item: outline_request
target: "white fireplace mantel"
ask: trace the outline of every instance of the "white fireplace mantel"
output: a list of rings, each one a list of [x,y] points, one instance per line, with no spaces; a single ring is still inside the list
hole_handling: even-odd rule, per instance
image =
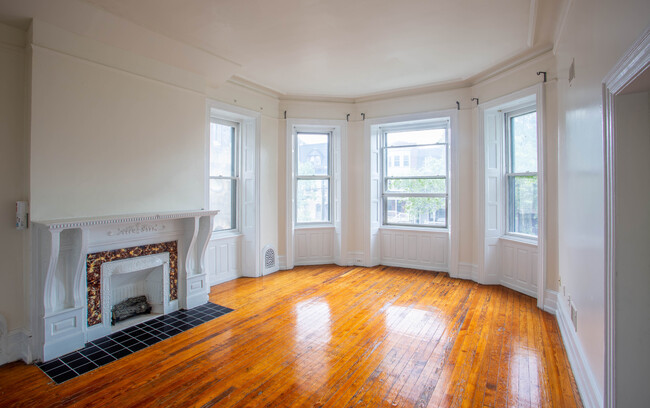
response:
[[[89,330],[87,316],[88,312],[86,259],[88,254],[125,248],[176,241],[178,254],[177,269],[178,276],[177,307],[192,308],[208,301],[209,287],[203,259],[213,227],[213,220],[218,211],[195,210],[190,211],[157,213],[42,221],[32,221],[32,293],[35,298],[31,316],[33,358],[39,360],[46,361],[83,347],[86,342],[98,337],[100,333],[95,329]]]

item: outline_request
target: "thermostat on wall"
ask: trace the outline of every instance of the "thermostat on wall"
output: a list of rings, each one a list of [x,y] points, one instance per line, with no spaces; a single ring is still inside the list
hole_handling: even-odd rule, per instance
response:
[[[28,226],[28,201],[16,201],[16,230],[25,230]]]

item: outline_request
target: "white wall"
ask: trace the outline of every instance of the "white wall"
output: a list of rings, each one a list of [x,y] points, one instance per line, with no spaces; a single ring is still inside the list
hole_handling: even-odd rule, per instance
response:
[[[558,191],[559,274],[569,296],[576,306],[578,315],[577,335],[602,396],[604,377],[604,172],[602,117],[602,80],[649,23],[650,3],[646,0],[573,0],[557,48],[559,146]],[[569,87],[568,74],[571,61],[575,59],[575,78]]]
[[[615,319],[616,331],[615,335],[616,403],[618,408],[643,406],[650,401],[650,390],[647,379],[647,370],[650,365],[650,353],[646,350],[650,336],[650,319],[647,314],[650,309],[650,251],[650,212],[648,208],[650,201],[650,160],[650,92],[616,96],[616,133],[615,148],[616,204],[615,227],[616,234],[615,245],[616,249],[615,260],[616,285],[615,292]]]
[[[26,148],[27,144],[24,127],[25,113],[25,54],[24,50],[25,32],[0,24],[0,114],[2,118],[0,122],[0,184],[2,188],[0,192],[0,257],[3,261],[0,283],[0,312],[7,320],[8,330],[13,330],[24,326],[26,316],[23,299],[23,251],[26,232],[15,230],[15,201],[28,199]]]
[[[270,244],[277,249],[279,244],[278,237],[278,200],[280,196],[278,189],[278,155],[279,151],[278,128],[278,119],[263,116],[261,122],[260,168],[263,170],[260,173],[261,194],[260,218],[261,222],[260,231],[261,236],[260,240],[262,248],[268,244]]]
[[[47,49],[34,46],[32,58],[31,153],[31,178],[32,220],[41,220],[130,213],[199,209],[203,207],[204,137],[205,96]]]

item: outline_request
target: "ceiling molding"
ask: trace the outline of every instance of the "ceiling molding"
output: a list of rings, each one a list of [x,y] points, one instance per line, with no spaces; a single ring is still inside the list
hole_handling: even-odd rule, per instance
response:
[[[277,98],[281,102],[314,102],[337,103],[355,104],[402,97],[407,97],[454,90],[458,90],[475,86],[491,81],[497,80],[507,75],[514,69],[536,64],[541,60],[552,56],[552,45],[537,47],[524,54],[504,62],[467,79],[434,84],[427,84],[419,86],[393,90],[381,93],[351,97],[338,97],[311,95],[283,94],[239,77],[233,77],[229,82],[239,85],[260,93]],[[247,85],[241,84],[242,79]]]
[[[529,22],[528,31],[527,44],[530,49],[535,43],[535,38],[536,26],[538,15],[538,0],[531,0],[530,7]]]
[[[566,24],[570,10],[572,6],[574,0],[565,0],[556,28],[554,36],[554,42],[552,51],[555,56],[557,53],[557,49],[561,40]]]
[[[483,83],[500,75],[506,73],[512,69],[532,61],[552,50],[552,46],[550,45],[536,47],[527,53],[514,58],[475,75],[468,79],[471,87]]]
[[[233,75],[227,82],[238,86],[243,87],[258,93],[275,98],[280,99],[285,95],[275,89],[269,88],[246,79],[237,75]]]
[[[0,44],[13,47],[22,48],[26,47],[26,32],[22,30],[0,23]]]

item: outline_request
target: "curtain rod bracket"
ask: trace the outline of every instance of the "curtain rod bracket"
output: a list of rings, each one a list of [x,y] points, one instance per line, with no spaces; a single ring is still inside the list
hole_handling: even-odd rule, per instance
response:
[[[285,109],[284,114],[284,119],[287,119],[287,112]]]
[[[475,101],[476,101],[476,104],[478,107],[479,103],[479,98],[473,98],[470,100]]]
[[[542,74],[543,74],[544,78],[543,82],[546,83],[547,81],[547,72],[543,71],[538,71],[537,74],[538,76]]]
[[[456,100],[457,110],[460,110],[460,103],[461,102],[457,101]]]
[[[347,114],[346,117],[346,121],[350,122],[349,121],[350,114]]]
[[[366,116],[365,113],[361,113],[362,119],[365,121]]]

